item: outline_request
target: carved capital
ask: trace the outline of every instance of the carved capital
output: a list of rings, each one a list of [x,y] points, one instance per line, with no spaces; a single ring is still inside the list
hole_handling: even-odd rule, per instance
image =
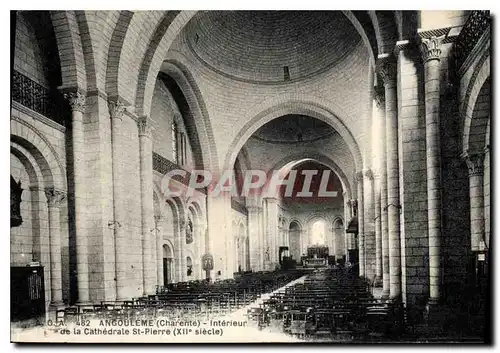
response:
[[[262,209],[262,207],[261,206],[253,205],[247,205],[246,207],[249,213],[251,212],[256,213],[260,212]]]
[[[445,36],[436,37],[435,36],[428,38],[421,38],[420,49],[421,53],[424,63],[431,60],[440,60],[441,54],[441,48],[442,42]]]
[[[372,170],[369,169],[364,171],[364,176],[371,181],[374,179],[374,175],[372,171]]]
[[[63,94],[64,98],[67,99],[70,105],[72,111],[77,111],[83,113],[85,112],[86,97],[83,93],[79,92],[68,92]]]
[[[397,65],[396,61],[392,60],[387,60],[383,62],[382,62],[379,67],[379,74],[383,81],[384,85],[392,84],[396,82],[397,76]]]
[[[376,103],[376,105],[379,109],[383,109],[385,106],[385,90],[383,86],[379,85],[374,88],[374,99]]]
[[[117,101],[110,101],[109,100],[108,105],[110,116],[111,119],[118,119],[122,120],[123,114],[126,108],[125,104],[120,100],[115,100]]]
[[[480,152],[478,153],[472,153],[466,152],[461,156],[463,157],[467,165],[470,177],[473,176],[478,176],[483,175],[484,171],[484,160],[485,154]]]
[[[361,171],[355,173],[355,181],[358,183],[362,183],[363,181],[363,172]]]
[[[60,207],[61,203],[66,197],[66,193],[63,191],[58,190],[54,188],[48,188],[44,190],[47,198],[47,200],[49,207]]]
[[[140,136],[150,137],[151,135],[152,130],[151,123],[151,118],[150,120],[147,116],[143,116],[139,118],[137,122],[138,125],[139,135]]]

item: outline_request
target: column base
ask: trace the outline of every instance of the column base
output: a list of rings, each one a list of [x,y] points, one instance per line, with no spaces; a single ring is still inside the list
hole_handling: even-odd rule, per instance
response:
[[[439,326],[443,323],[444,319],[444,309],[442,304],[439,299],[435,298],[429,298],[428,302],[425,308],[425,319],[428,325],[432,326],[437,325],[435,326]]]
[[[374,287],[375,287],[379,288],[383,286],[383,283],[382,276],[376,276],[374,280],[374,285],[373,283]]]
[[[76,305],[93,305],[93,303],[89,300],[85,300],[87,301],[78,301],[77,300]],[[124,300],[122,299],[115,299],[118,300]]]
[[[61,300],[62,301],[51,302],[49,305],[49,310],[53,310],[51,311],[62,309],[66,307],[65,303]]]
[[[383,291],[382,294],[381,299],[385,300],[389,300],[390,296],[390,295],[389,291]]]

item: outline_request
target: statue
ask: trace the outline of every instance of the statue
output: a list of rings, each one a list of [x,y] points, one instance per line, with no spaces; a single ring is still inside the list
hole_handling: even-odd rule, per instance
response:
[[[186,229],[186,244],[191,244],[193,241],[193,225],[191,220],[189,218],[188,223]]]
[[[11,228],[20,226],[23,222],[20,209],[21,197],[23,190],[21,187],[21,181],[16,182],[11,175],[11,193],[10,197],[11,213]]]

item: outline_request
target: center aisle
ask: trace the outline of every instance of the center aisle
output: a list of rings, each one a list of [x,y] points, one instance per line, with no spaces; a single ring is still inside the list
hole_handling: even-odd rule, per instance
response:
[[[225,330],[223,342],[246,342],[250,343],[255,342],[303,342],[303,341],[295,337],[290,336],[283,333],[276,332],[272,332],[270,327],[260,330],[256,327],[250,326],[250,323],[247,318],[247,311],[253,307],[257,307],[265,301],[269,299],[274,294],[278,292],[283,291],[288,287],[303,283],[308,275],[305,275],[293,281],[292,281],[272,292],[264,294],[257,300],[252,303],[251,304],[218,319],[222,321],[242,322],[246,322],[246,327],[230,327]]]

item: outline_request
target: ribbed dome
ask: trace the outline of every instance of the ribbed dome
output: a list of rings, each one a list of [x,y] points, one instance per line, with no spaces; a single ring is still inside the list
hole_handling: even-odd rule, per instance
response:
[[[220,73],[237,79],[267,83],[278,83],[284,81],[286,66],[288,69],[290,80],[294,81],[322,72],[344,59],[355,47],[360,40],[359,35],[350,22],[340,11],[211,11],[198,13],[190,22],[186,32],[189,46],[201,61]]]

